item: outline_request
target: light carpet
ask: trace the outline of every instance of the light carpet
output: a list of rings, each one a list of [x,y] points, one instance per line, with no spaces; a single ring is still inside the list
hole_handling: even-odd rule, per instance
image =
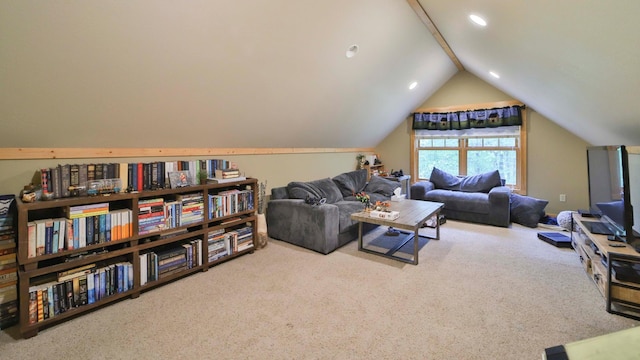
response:
[[[357,251],[357,242],[352,242],[327,256],[271,239],[266,248],[145,293],[136,299],[128,299],[41,331],[33,338],[20,340],[16,326],[0,333],[0,359],[7,359],[412,359],[540,359],[544,348],[637,326],[639,322],[607,313],[603,298],[585,273],[574,250],[556,248],[536,238],[536,230],[514,224],[509,229],[449,221],[441,229],[441,241],[431,240],[420,250],[420,263],[416,266]],[[430,234],[434,229],[424,228],[421,233]]]

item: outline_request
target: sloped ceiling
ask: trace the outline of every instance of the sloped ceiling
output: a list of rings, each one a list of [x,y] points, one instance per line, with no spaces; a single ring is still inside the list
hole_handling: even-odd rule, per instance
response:
[[[295,0],[90,1],[80,0],[58,1],[24,0],[0,2],[0,121],[3,147],[374,147],[418,106],[458,71],[406,0]],[[640,35],[640,1],[561,0],[511,1],[489,0],[419,0],[466,70],[519,100],[551,120],[592,144],[640,144],[640,109],[637,98],[640,86],[638,33]],[[490,24],[482,29],[467,21],[471,12],[484,16]],[[348,59],[344,54],[353,43],[360,47],[356,56]],[[490,69],[501,74],[500,80],[489,76]],[[407,84],[416,80],[419,86],[411,91]]]
[[[419,0],[467,71],[472,73],[501,90],[520,100],[546,117],[590,143],[598,145],[615,144],[640,145],[640,110],[638,95],[640,91],[640,47],[638,43],[640,32],[640,5],[639,1],[559,0],[511,1],[488,0]],[[468,20],[471,13],[483,16],[489,24],[482,29]],[[489,75],[489,71],[496,71],[501,77],[496,79]]]
[[[97,1],[75,0],[63,1],[22,0],[0,2],[0,117],[4,147],[373,147],[404,120],[408,114],[458,71],[406,2],[399,0],[307,0]],[[359,45],[359,52],[351,59],[344,55],[352,44]],[[432,9],[446,18],[451,16],[449,8],[442,6]],[[419,86],[411,92],[407,86],[414,80]],[[460,54],[469,59],[472,53]]]

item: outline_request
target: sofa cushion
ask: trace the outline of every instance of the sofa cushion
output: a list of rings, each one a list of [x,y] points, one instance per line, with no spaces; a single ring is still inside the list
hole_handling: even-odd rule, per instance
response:
[[[490,172],[485,173],[471,176],[467,176],[463,178],[460,183],[460,191],[467,192],[478,192],[487,193],[493,188],[500,185],[501,187],[502,183],[498,169]]]
[[[431,174],[429,179],[434,185],[435,189],[455,190],[459,190],[462,179],[454,175],[453,175],[434,167]]]
[[[535,228],[540,220],[545,215],[544,210],[548,202],[548,201],[512,193],[510,199],[510,211],[511,221],[531,228]]]
[[[348,197],[360,192],[364,189],[367,184],[367,169],[362,169],[344,173],[337,176],[332,179],[335,182],[343,196],[344,197]]]
[[[342,200],[342,195],[336,184],[328,178],[306,182],[292,182],[287,185],[287,189],[290,199],[306,199],[307,197],[318,198],[325,198],[327,203],[332,204]]]
[[[363,189],[365,193],[375,193],[380,194],[386,197],[390,197],[393,195],[393,191],[401,186],[399,182],[391,180],[386,179],[378,176],[372,176],[368,183]]]
[[[490,203],[488,199],[488,193],[479,193],[481,192],[469,193],[457,191],[438,189],[427,192],[424,200],[445,203],[445,210],[484,214],[488,214],[490,210]]]

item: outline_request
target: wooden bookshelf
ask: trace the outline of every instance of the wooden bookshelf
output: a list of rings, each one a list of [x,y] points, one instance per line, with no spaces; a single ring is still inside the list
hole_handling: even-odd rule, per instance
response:
[[[18,322],[18,318],[17,273],[17,251],[16,244],[17,234],[16,223],[17,223],[15,195],[0,195],[0,329],[4,329],[12,326]]]
[[[24,338],[36,336],[39,330],[126,298],[137,298],[140,293],[199,271],[206,271],[212,266],[254,251],[257,237],[257,218],[256,214],[258,194],[257,179],[248,179],[230,183],[198,185],[174,189],[147,190],[135,193],[124,193],[105,196],[66,198],[28,203],[17,200],[18,216],[18,283],[20,331]],[[116,213],[121,212],[130,214],[131,223],[130,234],[118,227],[118,234],[125,234],[123,238],[105,232],[104,241],[98,236],[98,241],[77,247],[68,245],[68,238],[63,236],[66,245],[59,247],[56,252],[51,244],[42,254],[33,254],[33,238],[29,236],[30,225],[38,220],[57,219],[68,219],[72,208],[86,205],[108,203],[109,217],[114,223],[102,229],[117,229],[113,225],[121,221]],[[163,212],[167,211],[168,204],[178,201],[187,194],[201,199],[201,208],[198,202],[181,204],[183,210],[193,208],[189,214],[174,212],[174,227],[164,218],[164,225],[149,225],[143,205],[151,199],[162,199]],[[62,272],[70,272],[79,278],[80,289],[73,289],[74,301],[65,303],[60,297],[65,280],[60,278]],[[216,257],[210,259],[209,233],[225,234],[224,251],[218,252]],[[105,277],[112,276],[111,289],[103,289],[101,295],[95,281],[100,281],[100,272],[106,272]],[[38,289],[43,294],[54,294],[58,302],[49,301],[49,307],[45,309],[45,301],[38,302]],[[217,197],[225,201],[217,201],[227,205],[225,209],[215,206]],[[158,228],[148,234],[140,230],[154,227]],[[149,265],[148,258],[156,258],[154,266]],[[164,264],[156,259],[166,255],[171,257],[164,258]],[[34,317],[34,306],[41,311]],[[91,289],[89,276],[93,279],[93,293]],[[85,296],[83,284],[83,279],[87,282]],[[150,277],[152,267],[157,277]],[[87,270],[75,271],[83,267],[91,267]],[[176,221],[176,216],[182,216],[180,221]],[[242,243],[237,241],[242,233]],[[234,247],[234,238],[239,244]],[[38,315],[47,313],[47,318]],[[68,236],[75,238],[72,231]],[[29,300],[35,294],[35,300]]]

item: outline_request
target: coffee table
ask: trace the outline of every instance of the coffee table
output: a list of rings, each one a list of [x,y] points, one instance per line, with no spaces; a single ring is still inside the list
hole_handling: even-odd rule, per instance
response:
[[[394,220],[384,219],[371,217],[369,213],[364,211],[352,214],[351,219],[359,222],[358,229],[358,250],[394,259],[416,265],[418,264],[419,236],[418,231],[428,219],[439,214],[444,205],[443,203],[418,200],[412,200],[408,199],[402,201],[390,203],[390,210],[399,212],[399,217]],[[398,243],[386,252],[382,252],[364,248],[363,243],[363,224],[366,223],[381,225],[409,231],[408,236],[398,236]],[[413,259],[409,259],[394,255],[398,250],[412,239],[414,240]],[[439,221],[436,221],[436,237],[426,237],[430,239],[439,240],[440,235]]]

